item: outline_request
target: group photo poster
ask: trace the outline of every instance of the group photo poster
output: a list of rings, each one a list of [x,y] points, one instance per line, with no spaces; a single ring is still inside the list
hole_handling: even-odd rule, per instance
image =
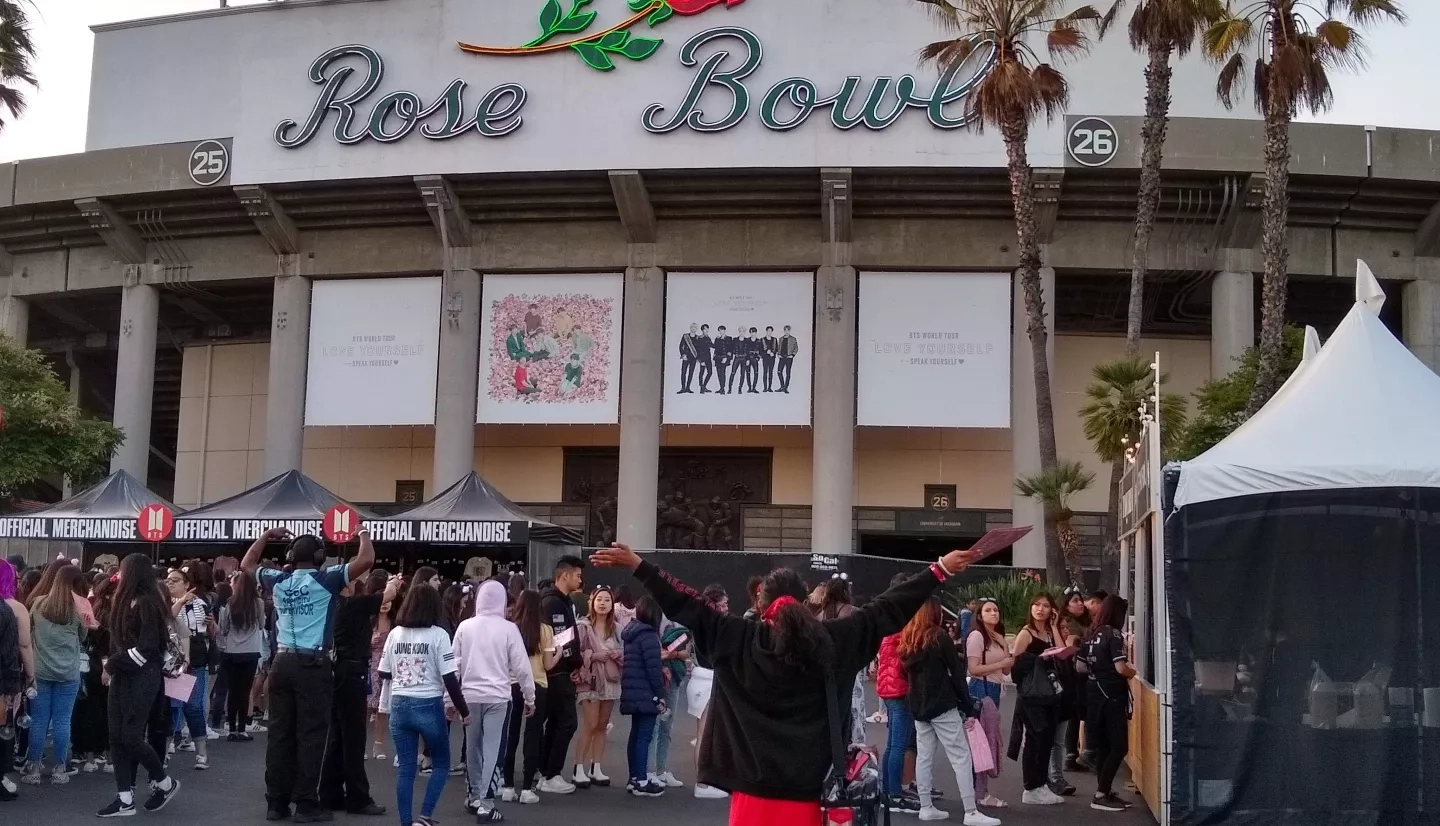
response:
[[[612,424],[618,422],[624,278],[617,274],[520,275],[484,275],[482,289],[477,422],[496,424]]]
[[[857,424],[865,426],[976,428],[1009,428],[1011,408],[1011,276],[1006,273],[897,273],[869,272],[860,274],[857,370]]]
[[[813,356],[813,273],[669,273],[666,282],[665,354],[663,422],[667,424],[758,425],[809,425],[811,421],[811,376]]]
[[[433,425],[435,418],[441,291],[440,277],[317,280],[312,285],[305,409],[306,426]]]

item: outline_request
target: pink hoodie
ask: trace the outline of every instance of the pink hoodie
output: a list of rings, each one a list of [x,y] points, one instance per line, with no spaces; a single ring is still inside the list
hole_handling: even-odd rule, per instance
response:
[[[476,601],[476,616],[464,620],[457,629],[452,643],[462,692],[468,705],[510,703],[512,682],[519,683],[526,705],[534,705],[535,686],[530,664],[519,629],[504,616],[506,601],[505,587],[491,579],[481,584]]]

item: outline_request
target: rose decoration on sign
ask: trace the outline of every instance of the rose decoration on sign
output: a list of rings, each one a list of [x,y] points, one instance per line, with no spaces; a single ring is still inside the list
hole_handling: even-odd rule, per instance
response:
[[[637,62],[650,57],[662,43],[661,39],[636,36],[630,30],[643,21],[653,28],[674,15],[691,16],[720,5],[732,8],[745,0],[626,0],[632,15],[616,24],[597,32],[587,33],[599,14],[590,7],[595,0],[568,0],[568,11],[559,0],[546,0],[539,13],[539,36],[518,47],[492,47],[459,42],[459,48],[469,53],[510,56],[539,54],[563,50],[574,51],[588,66],[601,71],[612,71],[617,57]],[[565,40],[564,35],[579,35]]]

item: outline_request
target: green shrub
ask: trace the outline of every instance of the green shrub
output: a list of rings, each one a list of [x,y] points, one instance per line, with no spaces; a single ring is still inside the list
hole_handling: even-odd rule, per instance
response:
[[[1049,588],[1042,582],[1039,574],[1034,572],[1021,572],[1006,576],[1002,576],[949,588],[944,593],[943,598],[946,606],[958,614],[968,601],[983,598],[993,598],[1001,608],[1004,625],[1008,633],[1014,634],[1026,621],[1031,600],[1040,593],[1049,593],[1058,602],[1058,592]]]

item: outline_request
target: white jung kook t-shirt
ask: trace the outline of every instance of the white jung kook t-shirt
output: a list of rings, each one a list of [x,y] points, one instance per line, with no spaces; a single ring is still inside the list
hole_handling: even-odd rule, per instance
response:
[[[444,696],[445,691],[444,676],[456,672],[456,665],[449,635],[439,625],[426,628],[395,628],[388,634],[378,671],[391,674],[391,695],[424,699]]]

